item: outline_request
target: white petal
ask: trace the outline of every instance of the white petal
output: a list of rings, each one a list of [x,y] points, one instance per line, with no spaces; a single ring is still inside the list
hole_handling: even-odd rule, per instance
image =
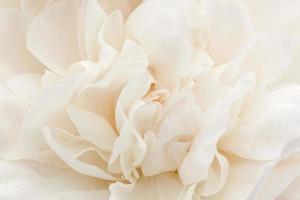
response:
[[[22,122],[26,108],[28,107],[27,103],[18,98],[7,86],[1,84],[0,87],[0,145],[0,157],[3,159],[15,159],[19,157],[21,152],[20,146],[21,130]]]
[[[50,87],[51,86],[60,81],[61,81],[61,77],[54,73],[54,72],[47,70],[45,70],[45,72],[41,78],[41,82],[44,88]]]
[[[292,49],[291,42],[287,34],[273,32],[268,33],[263,33],[259,34],[246,54],[241,63],[241,73],[250,72],[255,72],[256,78],[259,84],[263,82],[264,84],[268,84],[277,79],[286,71],[292,60]]]
[[[207,2],[207,20],[209,47],[209,51],[214,59],[215,63],[224,63],[229,61],[234,58],[234,57],[240,49],[250,37],[252,33],[252,25],[249,17],[245,8],[240,2],[229,2],[222,0],[213,0]]]
[[[97,43],[97,35],[106,17],[106,15],[97,0],[84,0],[86,1],[82,1],[79,12],[78,21],[78,36],[79,48],[81,56],[81,57],[94,61],[98,61],[99,59],[98,57],[100,48],[98,44]]]
[[[137,184],[134,188],[124,199],[125,200],[138,200],[142,199],[146,200],[169,199],[171,200],[179,198],[180,194],[183,189],[183,187],[179,181],[174,174],[162,174],[157,176],[145,178],[141,178],[137,183]]]
[[[41,73],[43,68],[41,64],[37,61],[27,48],[26,45],[26,37],[29,26],[33,18],[28,14],[24,13],[16,9],[4,9],[6,10],[1,10],[0,15],[0,37],[1,41],[0,46],[0,64],[8,68],[15,73],[19,73],[23,72],[30,73]]]
[[[142,171],[144,175],[148,177],[159,174],[163,172],[174,171],[178,168],[178,163],[173,161],[169,160],[165,154],[164,148],[164,144],[161,143],[153,133],[149,132],[145,134],[145,140],[147,144],[148,147],[146,155],[142,163],[141,168]]]
[[[142,0],[100,0],[101,5],[103,6],[106,12],[106,13],[110,13],[114,11],[115,10],[119,9],[123,12],[126,18],[130,13],[138,4],[142,2]]]
[[[47,4],[49,0],[38,0],[40,1],[32,0],[20,0],[21,8],[26,12],[28,12],[34,14],[38,14],[45,5],[46,7],[46,3]]]
[[[67,197],[67,195],[61,195],[64,194],[71,193],[76,194],[76,200],[83,200],[91,197],[105,200],[107,196],[106,194],[105,196],[106,184],[96,179],[81,175],[69,169],[53,167],[30,161],[18,161],[16,162],[0,161],[0,199],[4,200],[21,199],[33,200],[37,199],[44,200],[59,200],[55,197],[61,196],[62,197]]]
[[[120,50],[123,44],[124,40],[124,30],[123,17],[121,11],[117,10],[116,10],[109,15],[104,22],[104,23],[98,35],[98,41],[100,45],[102,48],[108,45],[112,47],[117,50]]]
[[[122,121],[124,120],[124,115],[128,116],[130,110],[133,104],[134,103],[139,100],[144,96],[145,96],[148,91],[149,90],[152,83],[152,80],[147,70],[144,71],[142,71],[130,80],[129,81],[122,90],[119,96],[118,100],[116,104],[116,114],[115,112],[116,120],[116,124],[118,129],[120,129],[122,125]]]
[[[276,158],[281,155],[285,147],[289,142],[299,138],[300,122],[300,112],[299,108],[300,96],[300,87],[297,85],[293,85],[289,86],[284,86],[274,89],[259,96],[245,109],[244,114],[240,119],[237,129],[227,138],[221,142],[221,149],[228,151],[246,158],[267,160]]]
[[[23,143],[25,150],[32,153],[47,148],[41,133],[40,127],[46,124],[56,127],[62,128],[71,132],[74,132],[74,127],[72,123],[64,110],[66,105],[67,105],[78,90],[85,84],[91,81],[95,78],[96,74],[93,70],[88,70],[77,74],[71,75],[58,83],[42,91],[43,92],[36,102],[29,107],[24,118],[22,128],[22,135]]]
[[[108,200],[109,198],[109,191],[107,190],[102,190],[84,191],[75,191],[77,190],[73,191],[62,192],[55,195],[51,195],[50,199],[49,200],[87,200],[100,200],[98,199],[104,200]]]
[[[112,151],[114,141],[117,135],[109,123],[101,116],[94,113],[83,110],[74,106],[69,106],[68,109],[68,113],[71,119],[77,128],[77,129],[82,137],[97,145],[104,150],[108,151]]]
[[[69,66],[75,62],[80,60],[77,38],[77,23],[79,4],[79,0],[63,0],[61,1],[57,1],[47,5],[39,14],[34,20],[30,26],[28,32],[27,41],[27,45],[31,52],[38,58],[40,62],[47,66],[51,70],[61,75],[65,73]]]
[[[68,133],[64,131],[59,129],[49,128],[44,128],[43,130],[45,138],[48,144],[57,155],[63,160],[72,168],[76,171],[82,174],[102,179],[107,180],[117,180],[115,178],[104,170],[105,164],[100,156],[88,143],[77,137],[75,137]],[[90,159],[89,156],[93,156]]]
[[[118,59],[108,72],[104,76],[101,80],[92,85],[87,86],[83,90],[78,93],[76,100],[76,104],[85,109],[96,113],[103,116],[113,127],[115,123],[115,119],[114,115],[115,111],[115,99],[119,94],[121,89],[131,78],[135,76],[147,67],[148,63],[147,58],[141,48],[134,42],[130,40],[126,40],[120,55]]]
[[[229,164],[226,158],[222,154],[218,153],[216,155],[215,161],[213,162],[208,175],[208,179],[206,181],[203,189],[200,193],[204,196],[211,196],[218,193],[224,186],[227,180],[227,178],[230,168],[229,169]]]
[[[34,74],[19,74],[21,75],[16,75],[16,76],[10,79],[6,82],[6,85],[17,95],[21,98],[22,98],[29,103],[32,103],[41,95],[42,87],[40,79],[41,79],[40,75]]]
[[[264,163],[255,161],[239,159],[234,157],[230,162],[230,168],[228,178],[224,187],[219,193],[213,196],[206,198],[210,200],[229,199],[256,199],[250,197],[251,193],[258,187],[260,186],[260,182],[263,182],[264,178],[268,176],[272,168],[273,164]]]
[[[14,75],[14,74],[13,70],[9,67],[2,65],[0,65],[0,81],[1,83],[4,82]]]
[[[177,86],[179,78],[185,76],[190,69],[191,63],[192,50],[190,45],[187,40],[186,36],[182,33],[177,24],[176,20],[172,19],[169,15],[152,2],[145,2],[133,11],[126,23],[126,29],[131,37],[139,41],[139,42],[149,58],[150,64],[153,67],[154,73],[158,80],[164,85],[170,88],[173,88]],[[149,23],[145,23],[146,20]]]
[[[264,187],[261,191],[259,197],[261,199],[276,199],[289,185],[290,184],[300,175],[300,155],[299,153],[291,156],[279,162],[274,168]]]
[[[192,144],[191,148],[189,152],[183,161],[181,166],[179,169],[179,175],[184,185],[192,184],[197,183],[207,178],[208,174],[208,171],[217,150],[216,146],[219,139],[225,132],[228,125],[229,120],[229,116],[232,105],[236,99],[242,97],[253,85],[255,81],[253,76],[247,75],[240,79],[232,89],[224,100],[218,102],[210,112],[208,112],[207,121],[201,132],[196,135]]]

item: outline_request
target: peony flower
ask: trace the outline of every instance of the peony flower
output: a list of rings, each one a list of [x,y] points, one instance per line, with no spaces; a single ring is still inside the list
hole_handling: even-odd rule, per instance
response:
[[[278,199],[299,200],[300,174],[300,31],[299,0],[265,0],[239,1],[231,0],[68,0],[0,0],[0,200],[27,200],[193,200],[269,200]]]

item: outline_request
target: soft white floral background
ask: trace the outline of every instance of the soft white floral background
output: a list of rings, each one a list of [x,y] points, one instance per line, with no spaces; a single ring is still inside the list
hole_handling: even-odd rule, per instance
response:
[[[215,200],[300,200],[300,0],[91,0],[0,0],[0,200]]]

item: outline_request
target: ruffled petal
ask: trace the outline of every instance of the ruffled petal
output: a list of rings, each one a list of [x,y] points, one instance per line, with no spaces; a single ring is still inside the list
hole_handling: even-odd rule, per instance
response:
[[[179,78],[186,76],[190,69],[191,63],[192,49],[186,37],[179,28],[179,27],[175,20],[170,17],[167,13],[151,2],[145,2],[133,11],[126,23],[126,29],[130,36],[139,41],[140,45],[145,51],[149,59],[150,64],[153,69],[155,76],[161,83],[169,88],[174,88],[178,85]],[[149,23],[145,23],[146,20]]]
[[[168,199],[178,199],[183,189],[183,187],[180,183],[178,179],[172,174],[162,174],[157,176],[145,178],[141,178],[137,183],[135,187],[123,197],[122,200],[137,200],[143,199],[147,200]],[[121,200],[121,199],[110,199],[113,200]]]
[[[209,200],[230,199],[255,199],[255,196],[250,195],[257,195],[256,189],[258,192],[257,188],[260,188],[265,179],[267,178],[271,171],[274,164],[273,162],[269,163],[264,163],[256,161],[246,160],[241,159],[237,158],[230,158],[230,168],[227,181],[223,188],[220,192],[215,195],[210,197],[204,198]]]
[[[65,107],[71,100],[79,89],[94,79],[97,74],[93,67],[89,70],[86,70],[81,72],[70,75],[68,77],[54,85],[45,89],[35,103],[28,108],[24,117],[22,128],[22,137],[24,148],[28,153],[32,153],[46,148],[47,145],[45,143],[41,133],[40,127],[46,124],[52,126],[62,128],[71,132],[75,132],[74,127],[72,123],[68,117],[66,112]]]
[[[82,174],[106,180],[117,180],[117,179],[105,171],[105,161],[101,157],[101,156],[91,145],[80,138],[74,136],[60,129],[48,128],[43,129],[45,139],[52,150],[74,170]]]
[[[300,96],[300,87],[297,85],[292,85],[286,86],[279,87],[263,94],[254,99],[250,105],[244,110],[244,115],[240,117],[236,130],[230,136],[219,143],[222,149],[246,158],[263,160],[274,159],[281,155],[288,142],[292,141],[299,138],[299,126],[300,112],[299,108]]]
[[[222,190],[227,180],[228,175],[230,168],[229,163],[226,158],[222,155],[223,154],[217,153],[214,161],[208,173],[208,178],[205,183],[202,192],[200,189],[200,194],[203,196],[212,196],[216,194]]]
[[[216,146],[220,138],[226,131],[228,124],[230,111],[233,103],[237,99],[243,96],[254,85],[255,81],[254,77],[250,75],[246,75],[239,80],[235,86],[231,90],[227,96],[223,101],[219,101],[209,113],[207,117],[207,120],[201,132],[197,134],[193,141],[191,148],[189,152],[183,161],[179,169],[179,175],[182,181],[185,185],[196,183],[206,179],[208,175],[208,171],[217,150]]]
[[[78,131],[81,136],[91,142],[95,144],[104,150],[112,152],[113,143],[117,135],[109,123],[102,117],[94,113],[83,110],[74,106],[68,106],[68,113],[71,119],[77,128]]]

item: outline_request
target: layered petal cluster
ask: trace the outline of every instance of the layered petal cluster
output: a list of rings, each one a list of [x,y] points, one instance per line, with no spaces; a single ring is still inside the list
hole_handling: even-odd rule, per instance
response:
[[[170,200],[272,200],[277,199],[300,200],[300,89],[300,1],[294,0],[106,0],[0,0],[0,200],[7,200]]]

